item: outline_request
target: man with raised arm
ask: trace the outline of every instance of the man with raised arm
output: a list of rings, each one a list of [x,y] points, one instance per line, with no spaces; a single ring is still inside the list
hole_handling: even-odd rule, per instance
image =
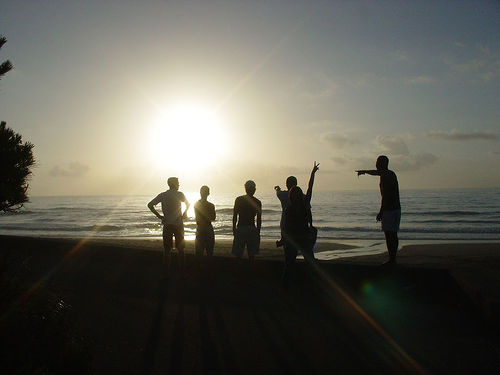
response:
[[[282,279],[283,287],[288,290],[290,284],[290,279],[294,269],[297,255],[301,253],[308,264],[314,261],[314,246],[316,241],[317,231],[312,225],[311,201],[315,175],[319,168],[319,163],[314,162],[314,164],[309,181],[308,189],[305,195],[300,187],[294,186],[289,189],[288,201],[283,213],[283,218],[281,226],[285,259]]]
[[[254,181],[248,180],[245,184],[246,195],[243,195],[236,198],[233,211],[233,234],[234,236],[232,248],[232,254],[241,259],[246,246],[250,264],[254,262],[254,257],[259,253],[261,223],[262,205],[260,200],[254,197],[256,189],[256,185]]]
[[[166,268],[165,272],[168,273],[170,270],[170,254],[173,247],[173,235],[175,238],[175,246],[179,254],[180,259],[179,263],[181,274],[184,274],[185,257],[184,252],[185,243],[184,238],[184,229],[183,220],[187,218],[187,212],[190,205],[183,193],[179,191],[179,182],[177,177],[171,177],[166,181],[170,189],[161,193],[148,203],[148,207],[161,221],[163,225],[163,245],[164,249],[163,256],[163,263]],[[159,202],[161,204],[163,216],[154,208]],[[182,203],[185,203],[185,211],[182,213]]]
[[[376,221],[381,221],[383,231],[385,235],[387,248],[389,255],[389,259],[388,264],[396,264],[396,256],[398,248],[398,237],[397,233],[399,229],[401,217],[401,209],[397,176],[393,171],[388,169],[389,160],[387,156],[382,155],[377,158],[376,165],[376,170],[357,170],[357,175],[367,174],[376,176],[380,176],[380,190],[382,199],[380,210],[376,217]]]
[[[282,213],[280,221],[280,227],[282,234],[282,238],[276,242],[276,246],[279,247],[283,245],[283,230],[285,222],[285,213],[286,209],[290,203],[289,193],[293,188],[297,186],[297,178],[294,176],[289,176],[286,180],[286,184],[287,190],[281,190],[281,186],[275,186],[276,196],[280,201],[282,209]],[[312,196],[312,189],[314,184],[314,180],[315,174],[319,169],[320,164],[315,161],[310,177],[308,185],[308,189],[304,198],[309,202],[309,209],[310,207],[310,203]],[[312,227],[312,215],[309,215],[308,220],[308,224]]]

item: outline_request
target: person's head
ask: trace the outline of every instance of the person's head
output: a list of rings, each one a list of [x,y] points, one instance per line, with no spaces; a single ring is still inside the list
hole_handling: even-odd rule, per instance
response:
[[[202,199],[207,199],[208,195],[210,194],[210,190],[208,186],[205,185],[200,188],[200,195]]]
[[[294,176],[289,176],[286,180],[286,186],[289,191],[292,187],[297,186],[297,178]]]
[[[376,163],[376,169],[379,170],[387,170],[388,168],[389,160],[387,156],[383,155],[382,155],[378,157]]]
[[[303,192],[300,187],[296,186],[293,186],[289,192],[289,199],[292,206],[297,207],[303,204]]]
[[[256,185],[254,181],[250,180],[246,181],[245,185],[244,185],[246,193],[250,196],[253,196],[255,193],[256,189]]]
[[[170,177],[169,179],[168,177],[167,183],[170,189],[178,190],[179,188],[179,181],[177,177]]]

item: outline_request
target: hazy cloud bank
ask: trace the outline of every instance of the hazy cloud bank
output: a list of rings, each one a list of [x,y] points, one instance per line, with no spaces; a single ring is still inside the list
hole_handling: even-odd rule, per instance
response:
[[[61,167],[57,165],[52,168],[49,172],[49,176],[53,177],[76,178],[80,178],[86,175],[90,169],[90,167],[81,163],[77,162],[72,162],[67,165],[67,167]]]
[[[349,169],[374,169],[376,159],[380,154],[384,154],[388,156],[390,160],[389,168],[399,171],[416,171],[434,164],[439,158],[431,153],[411,153],[404,139],[400,136],[384,136],[380,135],[376,137],[375,142],[378,150],[359,156],[334,156],[330,158],[336,165]]]
[[[322,141],[335,148],[341,149],[342,148],[359,143],[359,141],[351,137],[341,133],[329,132],[325,133],[320,136],[321,141]]]
[[[491,50],[487,45],[480,45],[470,52],[468,58],[448,57],[443,62],[448,65],[452,72],[463,78],[466,77],[476,82],[488,82],[500,77],[500,56],[496,52]],[[460,47],[466,48],[465,44]]]
[[[376,142],[381,151],[394,155],[401,155],[408,156],[410,153],[408,147],[402,137],[396,136],[382,136],[380,135],[376,137]]]
[[[407,79],[406,82],[406,83],[416,85],[421,85],[430,84],[435,82],[435,79],[432,77],[424,75],[419,75],[421,76],[412,77]]]
[[[493,132],[489,131],[473,131],[465,132],[459,131],[454,129],[450,131],[432,131],[427,133],[426,136],[433,139],[443,140],[450,141],[460,141],[481,140],[485,140],[489,141],[496,140],[499,138],[497,134]]]

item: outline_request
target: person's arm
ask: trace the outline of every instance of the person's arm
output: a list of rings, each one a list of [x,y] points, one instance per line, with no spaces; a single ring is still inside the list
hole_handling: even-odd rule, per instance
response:
[[[148,207],[154,215],[160,219],[161,220],[163,220],[163,216],[156,210],[154,206],[159,203],[159,196],[158,196],[148,203]]]
[[[256,219],[257,229],[260,234],[261,229],[262,219],[261,217],[262,213],[262,208],[261,203],[257,212],[257,217]]]
[[[310,204],[309,203],[311,200],[315,174],[319,169],[319,165],[321,165],[315,161],[314,164],[310,177],[307,191],[305,199],[306,199],[306,204]]]
[[[233,209],[233,216],[232,225],[233,235],[234,235],[236,231],[237,215],[238,214],[237,209],[237,200],[236,198],[235,203]]]
[[[279,187],[277,184],[274,188],[276,192],[277,197],[279,198],[279,194],[281,191],[280,185]]]
[[[215,205],[212,204],[211,207],[210,218],[209,216],[210,221],[214,221],[216,218],[216,214]]]
[[[381,171],[377,170],[358,170],[354,171],[356,172],[358,176],[365,174],[367,174],[375,176],[379,176],[381,175]]]
[[[190,204],[186,199],[184,202],[186,207],[184,212],[183,213],[183,219],[187,219],[187,213],[190,206]]]

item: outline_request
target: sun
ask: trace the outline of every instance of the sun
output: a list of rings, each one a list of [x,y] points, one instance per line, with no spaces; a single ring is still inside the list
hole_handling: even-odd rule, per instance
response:
[[[209,107],[194,103],[181,103],[166,109],[157,119],[153,125],[149,140],[150,140],[149,151],[151,160],[156,167],[163,170],[169,169],[173,164],[182,165],[183,169],[193,172],[214,164],[228,152],[227,132],[219,114]]]

